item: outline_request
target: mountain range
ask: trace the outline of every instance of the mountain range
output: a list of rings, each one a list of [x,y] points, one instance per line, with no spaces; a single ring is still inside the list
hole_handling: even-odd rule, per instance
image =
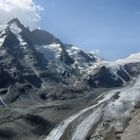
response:
[[[20,132],[16,130],[16,132],[11,131],[11,128],[15,127],[18,119],[24,119],[31,124],[37,123],[37,128],[41,125],[43,130],[34,130],[27,128],[34,133],[38,133],[38,135],[44,134],[44,130],[49,131],[46,127],[44,129],[44,123],[51,128],[54,124],[47,121],[47,122],[41,118],[37,111],[37,115],[32,115],[33,107],[38,109],[38,105],[43,104],[53,104],[53,106],[62,102],[68,102],[71,100],[75,100],[89,96],[93,98],[95,96],[93,92],[97,90],[105,91],[116,88],[120,88],[126,86],[133,81],[140,73],[140,53],[130,55],[127,58],[118,60],[114,62],[108,62],[100,57],[93,54],[89,52],[86,52],[75,46],[70,44],[66,44],[62,42],[52,34],[46,31],[38,29],[32,31],[27,27],[25,27],[17,18],[11,19],[11,21],[4,25],[0,25],[0,102],[1,110],[4,110],[0,119],[0,123],[3,124],[0,128],[0,137],[7,139],[12,137],[14,138],[17,133],[17,136]],[[30,106],[32,109],[22,111],[14,110],[21,105],[22,109]],[[9,128],[5,130],[7,126],[6,122],[10,120],[11,126],[8,126]],[[8,111],[4,117],[6,110],[10,110],[9,112],[14,114],[13,116],[9,116]],[[26,134],[26,130],[19,135]],[[9,136],[5,136],[7,132],[9,132]],[[39,110],[44,109],[40,107]],[[39,125],[37,121],[40,121]],[[18,128],[22,128],[19,125]]]

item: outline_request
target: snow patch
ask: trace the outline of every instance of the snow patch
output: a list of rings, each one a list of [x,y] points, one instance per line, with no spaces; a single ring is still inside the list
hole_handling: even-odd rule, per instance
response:
[[[36,45],[35,48],[44,55],[47,60],[53,60],[59,58],[61,54],[62,50],[61,46],[62,45],[58,44],[55,43],[50,45],[46,45],[40,46]]]
[[[5,106],[7,106],[7,105],[3,100],[1,96],[0,98],[0,102]]]
[[[10,27],[10,31],[14,33],[14,34],[18,36],[18,34],[22,31],[18,26],[16,23],[12,23],[11,25],[10,23],[9,29]]]
[[[5,36],[1,38],[0,39],[0,48],[3,44],[4,40],[5,40],[6,36]]]
[[[4,29],[3,30],[0,34],[0,48],[2,46],[4,41],[6,37],[5,32],[4,28],[5,29],[3,26]]]
[[[3,25],[0,25],[0,32],[5,30],[8,26],[7,24]]]

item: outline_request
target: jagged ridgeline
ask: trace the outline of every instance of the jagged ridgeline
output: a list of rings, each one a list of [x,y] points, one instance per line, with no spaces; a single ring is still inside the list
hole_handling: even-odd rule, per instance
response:
[[[121,86],[131,80],[131,78],[139,73],[139,60],[134,62],[129,57],[130,61],[125,60],[121,60],[121,62],[108,63],[99,57],[93,54],[84,51],[80,49],[75,46],[66,44],[63,43],[49,32],[37,29],[32,31],[27,27],[21,24],[19,20],[15,18],[5,25],[1,25],[0,36],[0,94],[2,99],[1,102],[2,105],[9,104],[19,100],[29,99],[33,99],[39,101],[45,101],[49,99],[58,100],[64,100],[86,95],[87,91],[97,87],[103,88],[116,87]],[[138,55],[129,56],[133,58],[138,58]]]

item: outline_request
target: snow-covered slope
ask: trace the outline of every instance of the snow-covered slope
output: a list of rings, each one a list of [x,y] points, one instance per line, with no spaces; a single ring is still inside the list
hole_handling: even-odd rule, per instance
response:
[[[85,73],[85,77],[88,77],[89,75],[89,80],[90,84],[96,87],[97,85],[97,87],[101,85],[102,87],[105,83],[105,87],[108,86],[120,86],[125,84],[129,82],[128,81],[132,80],[134,77],[140,74],[140,53],[136,53],[138,54],[133,54],[124,59],[122,59],[112,62],[108,62],[104,60],[97,63],[94,64],[96,65],[93,65],[88,69],[86,75]],[[107,84],[108,82],[109,84],[109,85]]]
[[[130,63],[139,63],[140,61],[140,53],[135,53],[137,54],[132,54],[126,58],[124,59],[120,59],[114,62],[116,64],[122,65]]]
[[[77,68],[82,72],[80,73],[87,71],[90,67],[94,66],[98,63],[102,62],[103,60],[95,55],[89,53],[82,50],[75,46],[69,45],[70,46],[66,45],[66,48],[65,46],[67,53],[68,51],[69,56],[73,58],[74,60],[74,62],[73,67]]]
[[[7,27],[7,25],[0,25],[0,49],[5,39],[6,35],[5,34],[5,30]]]
[[[60,58],[62,51],[61,45],[60,44],[52,43],[54,44],[40,46],[36,46],[36,49],[42,53],[43,55],[44,53],[45,58],[48,60],[53,61],[57,59],[58,58]]]

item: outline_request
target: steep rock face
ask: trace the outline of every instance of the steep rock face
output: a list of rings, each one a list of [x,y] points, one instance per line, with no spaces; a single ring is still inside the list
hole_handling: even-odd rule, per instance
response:
[[[14,80],[10,75],[10,74],[2,69],[0,71],[0,88],[4,88],[7,87],[14,82]]]
[[[111,73],[109,69],[104,66],[102,66],[94,76],[90,76],[89,80],[88,81],[89,84],[92,88],[92,86],[95,87],[106,87],[110,88],[113,87],[117,87],[122,86],[123,82],[121,78],[118,77],[112,73]]]
[[[129,75],[136,76],[140,74],[140,62],[135,62],[137,63],[133,63],[125,64],[125,68],[128,72],[129,73],[131,74]]]
[[[34,38],[33,42],[34,44],[43,45],[49,45],[55,43],[60,43],[60,41],[51,34],[49,32],[37,29],[33,31],[32,30],[32,35]]]

